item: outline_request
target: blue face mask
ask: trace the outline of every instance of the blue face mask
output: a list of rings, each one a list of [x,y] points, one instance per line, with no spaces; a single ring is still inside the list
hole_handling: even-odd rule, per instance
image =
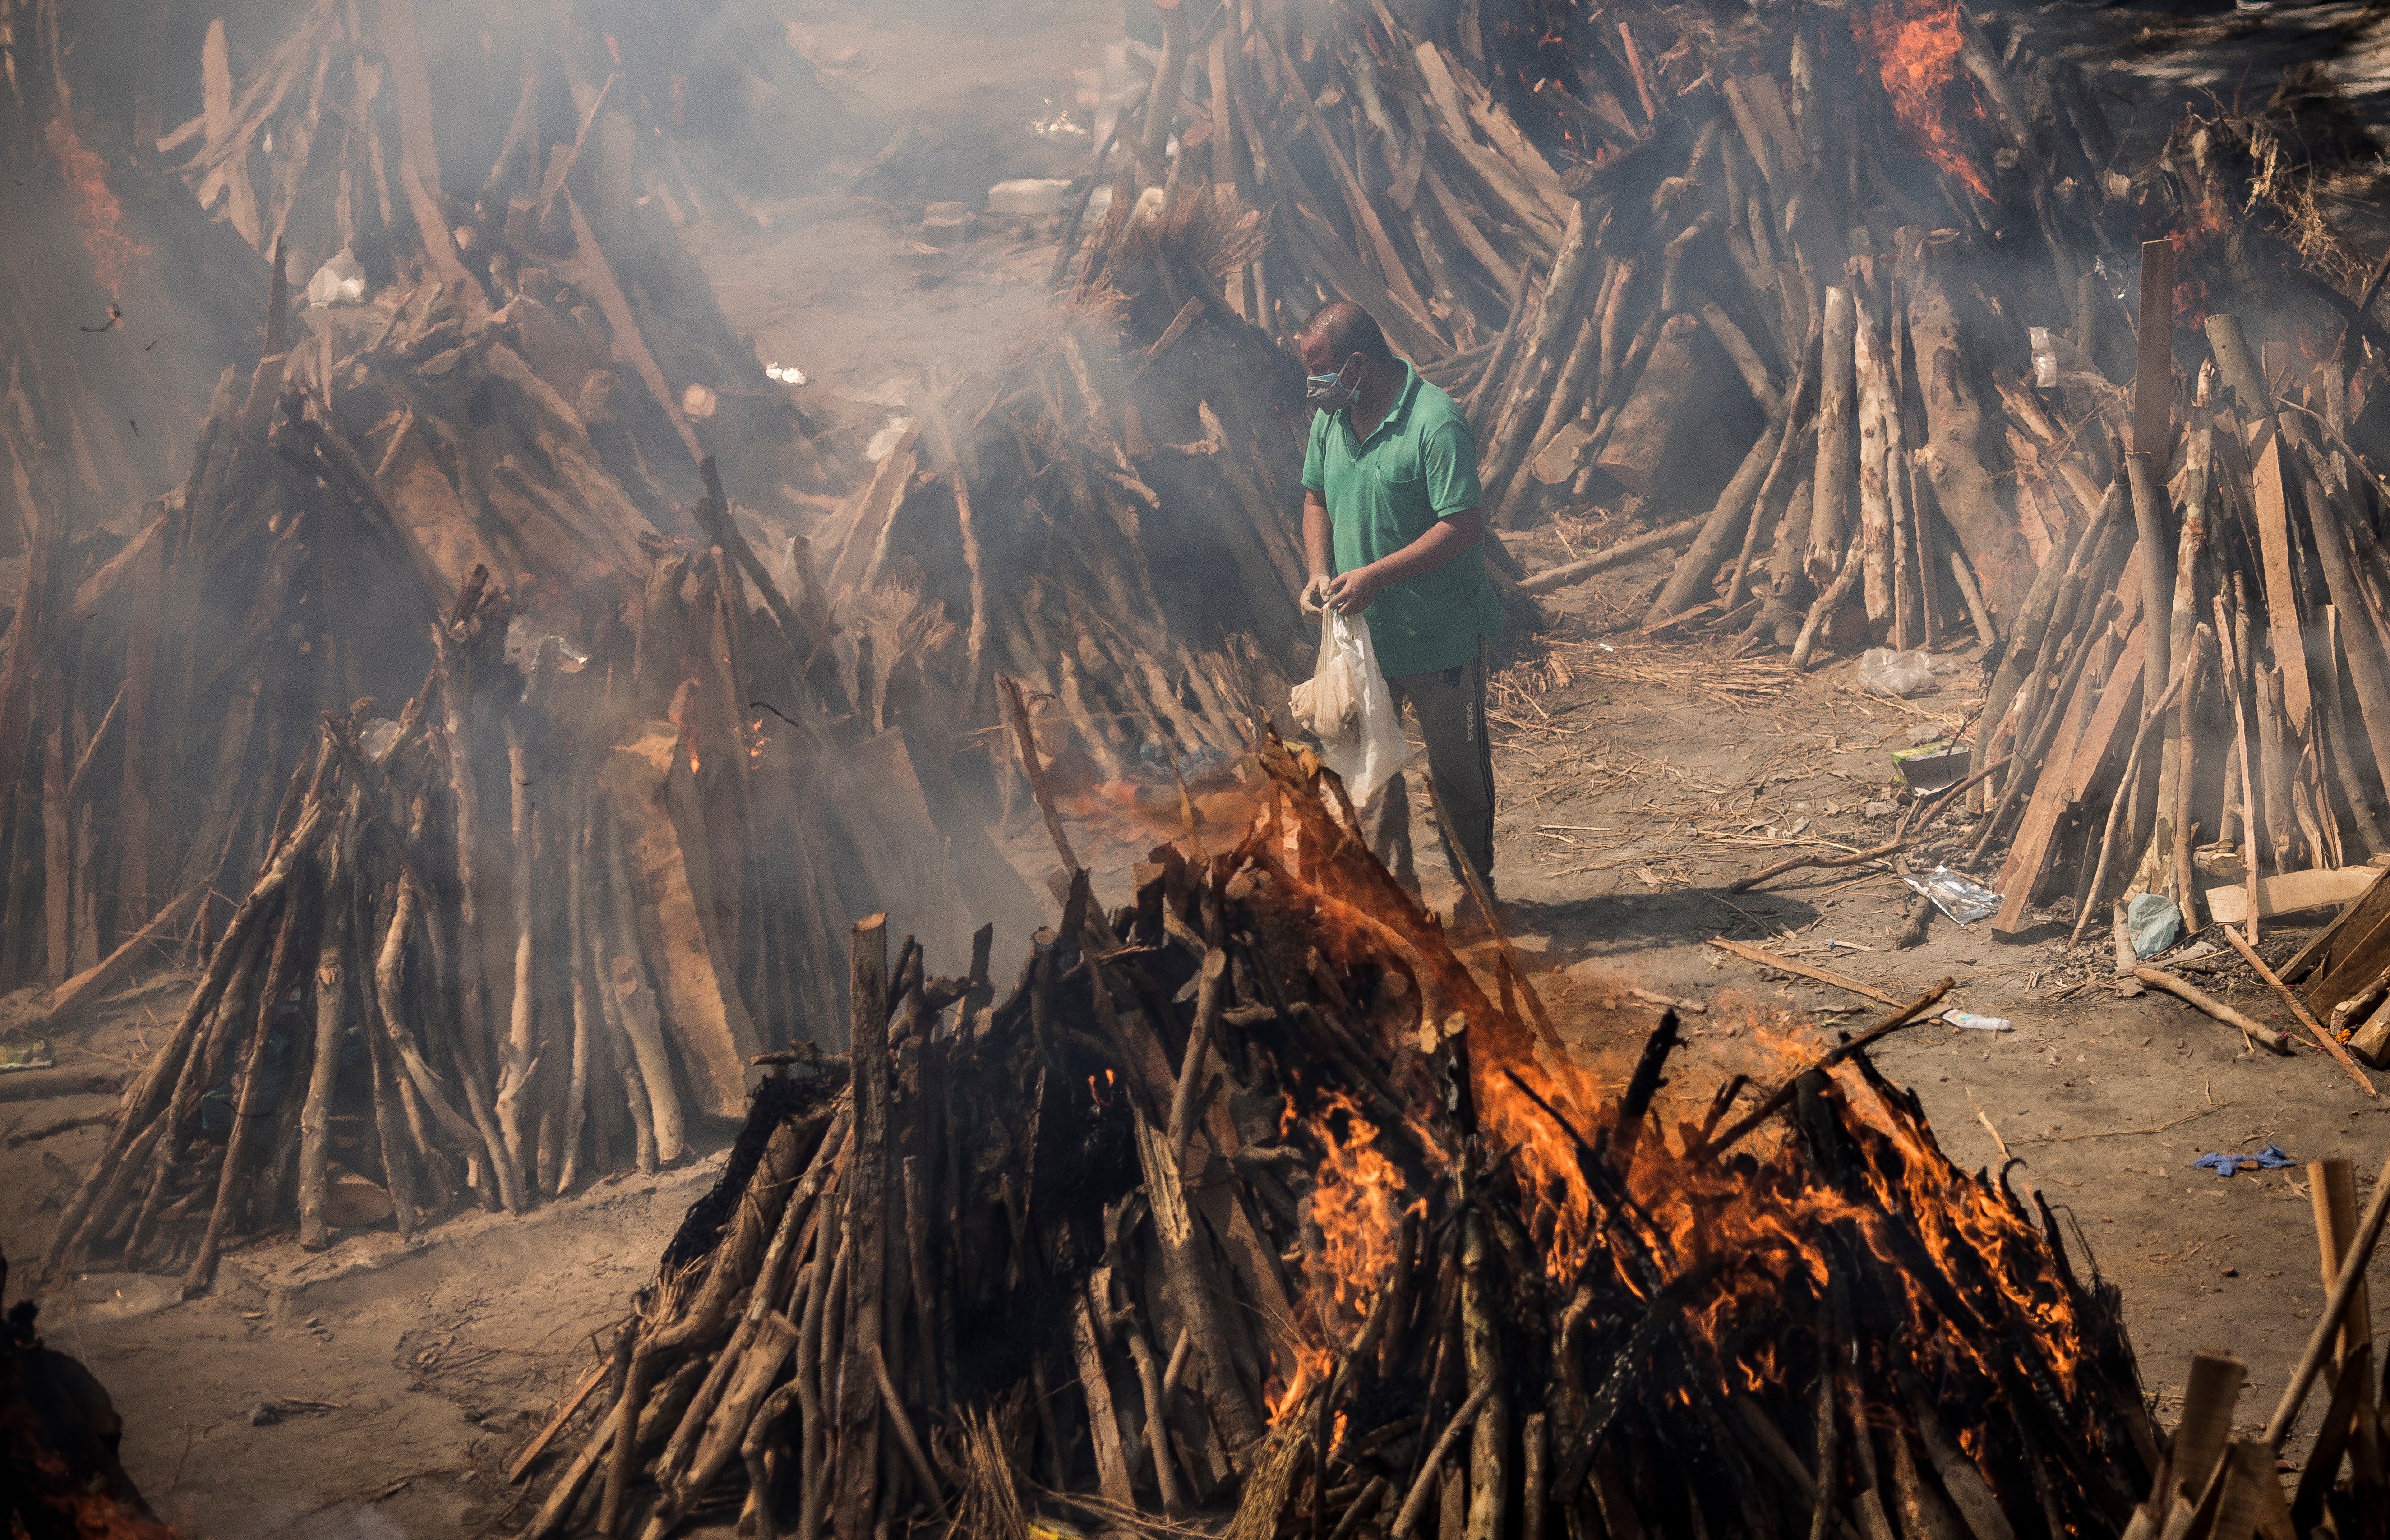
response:
[[[1305,376],[1305,392],[1307,404],[1316,409],[1331,413],[1350,405],[1357,398],[1357,390],[1341,386],[1342,373]]]

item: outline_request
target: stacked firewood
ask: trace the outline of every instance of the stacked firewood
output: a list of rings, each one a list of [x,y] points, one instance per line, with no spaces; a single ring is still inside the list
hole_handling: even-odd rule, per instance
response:
[[[782,185],[790,168],[832,151],[849,135],[848,111],[765,6],[744,0],[711,7],[704,26],[678,28],[610,7],[572,5],[535,14],[497,7],[477,18],[471,41],[418,24],[412,0],[371,8],[369,26],[341,0],[244,0],[210,19],[198,61],[202,112],[174,126],[152,125],[151,154],[262,256],[280,242],[315,264],[341,250],[359,258],[377,285],[405,270],[418,249],[439,276],[482,273],[496,248],[455,231],[470,208],[492,219],[546,219],[566,181],[595,163],[602,190],[590,212],[601,224],[627,220],[636,198],[677,228],[711,217],[755,218],[747,195]],[[272,40],[245,72],[235,72],[236,38]]]
[[[954,781],[944,733],[850,690],[823,593],[801,545],[783,550],[728,496],[710,450],[719,440],[752,477],[824,468],[785,405],[702,382],[744,378],[705,288],[674,288],[686,254],[655,221],[598,231],[570,170],[520,236],[491,225],[489,276],[427,277],[294,318],[278,275],[255,371],[221,381],[183,489],[149,507],[130,534],[69,538],[65,510],[37,502],[34,547],[0,694],[0,740],[31,743],[11,826],[5,932],[11,972],[58,981],[51,1010],[75,1010],[161,948],[202,969],[174,1033],[129,1088],[45,1262],[175,1267],[204,1288],[225,1239],[296,1220],[310,1246],[347,1223],[430,1224],[464,1194],[513,1210],[612,1166],[680,1159],[694,1123],[736,1122],[756,1052],[842,1034],[844,978],[830,942],[852,915],[901,905],[925,937],[957,946],[968,912],[1034,908]]]
[[[839,652],[862,688],[894,711],[978,726],[999,719],[1001,677],[1026,682],[1079,779],[1122,784],[1154,756],[1232,755],[1285,689],[1285,672],[1317,629],[1297,609],[1304,571],[1291,445],[1303,420],[1297,372],[1265,335],[1240,320],[1218,288],[1262,250],[1260,219],[1221,187],[1115,208],[1089,241],[1102,259],[1015,343],[1004,366],[983,376],[926,383],[910,408],[912,425],[817,537],[824,583],[836,606]],[[982,768],[1016,791],[1010,755],[997,752]]]
[[[2147,201],[2168,209],[2189,238],[2143,248],[2140,356],[2129,393],[2062,365],[2059,396],[2082,413],[2074,456],[2108,472],[2103,511],[2046,564],[2020,614],[1985,701],[1978,742],[2013,753],[1974,850],[2009,838],[1998,928],[2011,929],[2073,862],[2075,937],[2110,918],[2118,895],[2160,892],[2178,904],[2187,932],[2217,917],[2248,921],[2357,892],[2327,886],[2304,898],[2287,875],[2355,866],[2385,849],[2384,788],[2390,783],[2390,557],[2382,543],[2390,494],[2379,468],[2390,446],[2390,330],[2374,317],[2386,264],[2344,296],[2326,277],[2347,279],[2307,243],[2315,229],[2294,209],[2301,178],[2271,136],[2282,123],[2188,122],[2145,176]],[[2282,329],[2306,356],[2253,337],[2239,315],[2215,311],[2165,346],[2168,314],[2237,295]],[[2045,413],[2041,438],[2054,448],[2067,434]]]
[[[532,1534],[669,1534],[699,1516],[767,1534],[861,1534],[927,1514],[967,1534],[1023,1535],[1032,1510],[1116,1529],[1226,1521],[1227,1534],[2119,1534],[2159,1455],[2109,1285],[2078,1277],[2045,1205],[1949,1166],[1912,1098],[1875,1075],[1864,1045],[1929,1008],[1938,990],[1744,1110],[1741,1079],[1671,1131],[1657,1098],[1677,1023],[1665,1017],[1623,1096],[1605,1100],[1574,1066],[1523,976],[1498,963],[1495,999],[1360,841],[1335,777],[1266,737],[1240,766],[1253,821],[1228,849],[1156,848],[1130,904],[1107,912],[1077,873],[1060,928],[1039,931],[1012,990],[996,995],[983,930],[967,976],[944,977],[875,916],[854,932],[852,1052],[802,1062],[760,1092],[723,1186],[694,1211],[579,1399],[526,1447],[515,1469],[552,1462]],[[1792,1132],[1765,1155],[1741,1143],[1781,1111]]]
[[[1998,651],[1975,736],[1975,860],[2006,845],[1997,928],[2013,930],[2040,898],[2071,900],[2077,938],[2121,897],[2157,891],[2204,923],[2203,881],[2244,884],[2251,919],[2277,905],[2261,878],[2351,865],[2380,850],[2390,767],[2390,572],[2380,547],[2390,440],[2380,284],[2322,217],[2311,187],[2347,133],[2324,83],[2294,79],[2259,115],[2186,122],[2157,162],[2126,176],[2104,113],[2077,70],[2035,54],[2027,24],[1928,1],[1882,0],[1844,12],[1760,12],[1730,23],[1681,12],[1550,16],[1487,2],[1417,22],[1379,6],[1294,27],[1290,7],[1242,5],[1201,36],[1169,34],[1150,96],[1173,101],[1179,153],[1165,163],[1154,125],[1123,135],[1122,191],[1156,180],[1176,199],[1210,178],[1264,210],[1272,242],[1223,289],[1243,314],[1279,334],[1328,296],[1363,300],[1429,376],[1467,400],[1497,520],[1516,526],[1556,499],[1633,493],[1679,559],[1650,598],[1644,631],[1696,629],[1790,648],[1796,668],[1875,643],[1908,650],[1958,633]],[[2255,322],[2212,313],[2239,296]]]
[[[1885,3],[1833,13],[1756,12],[1731,23],[1683,11],[1568,13],[1493,2],[1441,12],[1431,25],[1381,7],[1311,17],[1265,0],[1164,45],[1151,96],[1177,96],[1178,155],[1163,173],[1155,112],[1122,163],[1124,188],[1165,178],[1181,193],[1202,174],[1264,210],[1272,243],[1225,289],[1242,314],[1280,335],[1326,297],[1361,300],[1428,376],[1467,402],[1497,521],[1516,527],[1552,501],[1624,494],[1706,518],[1651,605],[1651,623],[1703,624],[1809,651],[1828,621],[1842,650],[1859,634],[1915,647],[1955,626],[1985,632],[2013,616],[2046,546],[2097,507],[2019,509],[2053,474],[2025,465],[2030,493],[2014,492],[1995,379],[2028,373],[2027,327],[2054,329],[2106,360],[2130,325],[2095,269],[2115,267],[2114,140],[2079,71],[2036,56],[2018,23],[1983,25],[1956,5]]]
[[[242,367],[219,379],[180,487],[135,510],[93,507],[68,473],[87,443],[71,391],[24,412],[17,451],[30,549],[0,694],[6,785],[1,977],[58,982],[93,967],[174,905],[195,905],[202,947],[233,901],[199,895],[257,867],[276,791],[316,735],[314,715],[366,696],[402,702],[430,661],[424,636],[480,566],[581,652],[623,612],[636,626],[654,539],[688,541],[700,552],[768,528],[707,487],[700,464],[718,451],[732,492],[843,484],[847,472],[732,332],[648,185],[665,149],[609,153],[619,102],[601,95],[563,122],[529,114],[473,199],[442,194],[418,37],[406,6],[374,7],[366,28],[353,6],[317,5],[303,12],[289,55],[243,88],[234,123],[212,132],[199,159],[228,179],[246,162],[242,144],[274,142],[293,200],[271,202],[272,292]],[[373,103],[385,70],[397,100],[386,144]],[[356,112],[324,99],[328,79],[355,84]],[[355,261],[308,277],[338,248]],[[533,75],[570,64],[534,51]],[[690,512],[710,498],[723,530]],[[795,716],[804,705],[776,693],[770,703]],[[745,695],[721,712],[752,722]]]

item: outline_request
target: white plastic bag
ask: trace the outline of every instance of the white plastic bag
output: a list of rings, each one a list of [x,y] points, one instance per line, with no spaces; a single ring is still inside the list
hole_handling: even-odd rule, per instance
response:
[[[304,288],[304,300],[309,308],[358,305],[364,302],[368,286],[366,274],[353,253],[344,247],[321,265]]]
[[[1896,652],[1887,647],[1866,649],[1859,662],[1858,676],[1862,688],[1870,693],[1905,697],[1919,693],[1933,684],[1932,657],[1922,648]]]
[[[1342,778],[1356,808],[1367,802],[1383,783],[1401,770],[1411,753],[1394,703],[1375,658],[1368,625],[1330,611],[1324,612],[1318,661],[1313,677],[1292,687],[1289,707],[1297,723],[1319,738],[1325,761]]]

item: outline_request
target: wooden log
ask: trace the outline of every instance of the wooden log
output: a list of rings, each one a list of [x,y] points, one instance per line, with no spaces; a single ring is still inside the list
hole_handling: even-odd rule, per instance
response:
[[[645,1158],[663,1164],[678,1160],[686,1146],[686,1122],[662,1027],[654,993],[649,986],[633,906],[635,902],[620,824],[610,816],[605,820],[604,847],[605,883],[599,916],[592,916],[590,938],[601,1005],[622,1034],[621,1062],[628,1066],[639,1100],[633,1101],[634,1127],[645,1126],[652,1146]]]
[[[2143,982],[2178,997],[2212,1019],[2242,1031],[2248,1039],[2279,1054],[2289,1055],[2292,1051],[2289,1036],[2266,1027],[2173,974],[2147,965],[2136,965],[2130,972]]]
[[[2302,852],[2296,822],[2292,808],[2292,763],[2281,669],[2257,668],[2257,705],[2261,796],[2269,867],[2278,874],[2310,864],[2314,853]]]
[[[2303,479],[2307,518],[2333,609],[2354,622],[2341,635],[2362,721],[2377,769],[2390,787],[2390,670],[2384,670],[2383,634],[2349,555],[2349,529],[2336,506],[2310,468]]]
[[[251,1135],[264,1116],[257,1103],[273,1020],[282,991],[288,984],[302,912],[308,907],[301,894],[285,905],[259,997],[260,1005],[233,1097],[234,1118],[219,1175],[216,1196],[199,1251],[182,1282],[181,1294],[186,1300],[199,1297],[212,1286],[217,1259],[237,1194],[240,1189]]]
[[[1677,314],[1659,326],[1648,363],[1618,413],[1596,465],[1631,492],[1650,497],[1675,481],[1697,449],[1713,404],[1723,360],[1697,317]]]
[[[1987,648],[1998,645],[1999,638],[1998,629],[1985,606],[1978,584],[1961,552],[1948,552],[1950,569],[1980,643]]]
[[[1460,1437],[1471,1430],[1497,1386],[1491,1379],[1476,1386],[1447,1423],[1421,1464],[1389,1534],[1391,1540],[1406,1540],[1417,1528],[1436,1488],[1446,1462]]]
[[[1864,595],[1870,623],[1889,628],[1896,620],[1896,575],[1900,570],[1893,499],[1888,479],[1888,461],[1895,448],[1899,432],[1897,402],[1881,341],[1870,320],[1859,315],[1854,327],[1854,370],[1857,387],[1858,536],[1865,562]]]
[[[1434,42],[1420,41],[1413,51],[1431,100],[1442,121],[1431,129],[1437,148],[1448,154],[1496,199],[1497,217],[1505,213],[1547,249],[1556,249],[1565,237],[1554,210],[1574,201],[1561,195],[1551,198],[1529,186],[1526,176],[1500,153],[1478,144],[1472,135],[1471,104],[1464,98],[1462,83]]]
[[[1959,244],[1928,238],[1920,248],[1906,309],[1916,379],[1925,407],[1925,438],[1913,453],[1933,490],[1934,501],[1966,551],[1995,616],[2016,613],[2034,582],[2035,566],[2014,514],[2001,505],[1994,480],[1999,452],[1989,441],[1987,417],[1976,381],[1981,348],[1971,345],[1947,289],[1960,282]]]
[[[535,840],[528,761],[516,723],[510,717],[501,720],[508,761],[513,978],[506,1033],[499,1039],[495,1108],[509,1161],[518,1172],[532,1175],[545,1193],[554,1196],[554,1171],[534,1147],[530,1119],[536,1114],[528,1104],[539,1053],[534,1033],[535,971],[533,899],[533,847]]]
[[[451,805],[456,853],[456,935],[463,943],[459,958],[459,1029],[475,1069],[490,1038],[490,1003],[480,939],[482,934],[475,867],[481,839],[478,783],[471,761],[473,736],[468,714],[467,684],[456,642],[447,626],[435,625],[433,631]],[[489,1152],[491,1172],[502,1203],[511,1213],[521,1213],[525,1203],[520,1173],[503,1140]]]
[[[1699,533],[1708,521],[1704,517],[1672,523],[1620,542],[1590,557],[1552,567],[1528,576],[1517,584],[1521,592],[1533,595],[1553,592],[1665,546],[1676,545]]]
[[[2010,630],[2008,646],[1986,690],[1977,733],[1978,751],[1990,746],[1990,734],[1996,730],[2025,681],[2050,626],[2052,615],[2068,575],[2087,559],[2099,533],[2121,517],[2126,494],[2121,478],[2111,486],[2101,517],[2087,525],[2077,538],[2067,563],[2044,562]]]
[[[2172,242],[2162,239],[2142,242],[2139,280],[2137,364],[2133,385],[2133,452],[2163,459],[2171,452],[2174,361],[2172,340],[2175,308]],[[2144,525],[2144,551],[2152,549],[2147,537],[2151,526]],[[2158,687],[2153,680],[2149,687],[2153,692]]]
[[[1122,1430],[1112,1399],[1089,1305],[1083,1293],[1074,1292],[1072,1302],[1072,1344],[1073,1360],[1086,1406],[1099,1490],[1107,1500],[1131,1511],[1137,1508]]]
[[[861,1534],[875,1522],[880,1491],[879,1392],[864,1352],[880,1344],[883,1334],[882,1284],[888,1274],[886,1196],[892,1174],[889,1169],[891,1082],[887,930],[885,914],[867,917],[853,927],[849,995],[854,1149],[847,1181],[847,1244],[853,1248],[846,1328],[842,1336],[837,1417],[839,1457],[835,1474],[835,1534]],[[918,988],[906,998],[918,1007]]]
[[[2171,848],[2168,853],[2171,880],[2187,935],[2205,926],[2194,871],[2192,853],[2194,830],[2191,815],[2191,792],[2196,768],[2195,712],[2213,643],[2204,624],[2192,634],[2192,655],[2183,663],[2185,685],[2178,707],[2179,755],[2178,760],[2174,804],[2168,820]]]
[[[1626,352],[1633,334],[1627,322],[1629,297],[1641,272],[1641,263],[1635,255],[1621,257],[1613,266],[1613,277],[1599,313],[1600,348],[1593,408],[1598,415],[1616,405],[1633,381],[1623,377]]]
[[[2108,595],[2095,607],[2075,645],[2062,680],[2051,693],[2050,701],[2028,730],[2022,727],[2015,751],[2019,764],[2043,767],[2043,774],[2052,767],[2051,751],[2065,721],[2067,705],[2075,698],[2077,687],[2092,656],[2100,651],[2102,635],[2121,609],[2118,599]],[[2020,806],[2030,777],[2021,772],[2009,777],[1970,856],[1979,860],[1991,840],[2002,829],[2009,813]]]
[[[1819,595],[1809,610],[1792,650],[1791,664],[1796,673],[1806,669],[1819,635],[1828,621],[1848,603],[1863,574],[1865,561],[1855,545],[1845,552],[1843,567],[1829,587]]]
[[[390,1045],[374,1033],[366,1033],[366,1067],[373,1100],[373,1140],[382,1161],[382,1189],[390,1200],[390,1213],[403,1241],[412,1241],[421,1222],[416,1210],[416,1177],[414,1174],[414,1144],[407,1131],[396,1073],[390,1063]]]
[[[2085,904],[2081,906],[2070,944],[2077,943],[2098,905],[2103,901],[2112,877],[2129,854],[2126,848],[2130,833],[2123,821],[2142,777],[2142,765],[2150,746],[2170,719],[2167,714],[2181,686],[2172,685],[2154,711],[2145,711],[2103,826],[2097,864]],[[2119,973],[2129,970],[2129,948],[2123,940],[2122,905],[2118,904]]]
[[[667,724],[654,722],[627,742],[616,744],[601,774],[627,879],[615,909],[617,927],[636,919],[636,955],[623,947],[611,965],[618,992],[637,976],[640,957],[654,973],[664,1021],[680,1043],[693,1098],[700,1114],[729,1122],[742,1117],[751,1076],[750,1060],[763,1049],[713,916],[715,884],[703,817],[696,806],[694,776],[680,732]],[[651,1095],[671,1082],[663,1059],[651,1068],[642,1048],[642,1066]],[[665,1110],[656,1108],[660,1148],[664,1143]]]
[[[1136,1148],[1163,1256],[1166,1285],[1182,1318],[1195,1334],[1195,1348],[1202,1371],[1202,1391],[1206,1409],[1225,1443],[1232,1465],[1243,1469],[1267,1428],[1249,1400],[1228,1351],[1229,1338],[1221,1321],[1218,1303],[1224,1294],[1214,1280],[1208,1250],[1189,1206],[1167,1133],[1139,1116],[1134,1129]]]
[[[2340,1337],[2347,1314],[2364,1285],[2366,1273],[2390,1209],[2390,1184],[2377,1181],[2365,1213],[2344,1253],[2344,1260],[2301,1358],[2264,1431],[2267,1447],[2279,1451],[2316,1377]]]
[[[2155,829],[2138,880],[2146,889],[2174,893],[2184,907],[2187,933],[2192,932],[2196,894],[2183,894],[2189,884],[2176,878],[2178,832],[2183,828],[2188,801],[2183,764],[2192,747],[2188,713],[2192,709],[2200,684],[2194,674],[2176,708],[2185,725],[2168,733],[2162,742]],[[2167,628],[2169,673],[2192,669],[2196,661],[2191,649],[2194,632],[2201,630],[2197,596],[2200,558],[2206,536],[2204,478],[2206,456],[2199,453],[2204,443],[2194,434],[2189,488],[2178,533]]]
[[[2310,712],[2312,695],[2305,654],[2304,632],[2292,573],[2294,543],[2285,492],[2285,468],[2278,434],[2259,447],[2250,476],[2251,509],[2258,536],[2261,573],[2260,591],[2264,597],[2275,665],[2285,672],[2285,698],[2294,730],[2304,738]]]
[[[1700,316],[1732,365],[1756,405],[1772,416],[1778,409],[1780,395],[1762,359],[1744,333],[1715,302],[1695,289],[1685,296],[1692,312]]]
[[[1594,228],[1583,205],[1575,205],[1551,267],[1534,323],[1523,338],[1518,380],[1496,421],[1481,458],[1481,477],[1487,486],[1502,488],[1524,457],[1564,360],[1561,353],[1598,254]]]
[[[2298,997],[2265,962],[2244,938],[2229,923],[2219,926],[2230,944],[2291,1010],[2293,1014],[2370,1097],[2378,1099],[2378,1092],[2334,1037],[2317,1021]]]
[[[2047,869],[2062,817],[2092,794],[2103,765],[2113,757],[2122,735],[2138,727],[2139,715],[2141,628],[2134,626],[2102,687],[2097,689],[2097,701],[2067,763],[2045,764],[1995,883],[2003,900],[1991,923],[1996,934],[2011,934],[2023,927],[2024,912]]]
[[[2246,674],[2242,648],[2249,633],[2244,610],[2237,625],[2228,615],[2221,592],[2211,597],[2221,661],[2233,716],[2242,828],[2242,847],[2248,898],[2246,921],[2253,942],[2258,934],[2256,803],[2252,790],[2251,741],[2243,687]],[[2228,800],[2233,789],[2227,786]]]
[[[80,1008],[101,998],[130,972],[161,940],[203,889],[196,884],[159,909],[144,926],[104,958],[56,986],[44,1003],[43,1025],[49,1028],[64,1022]]]
[[[1661,588],[1644,620],[1646,627],[1661,623],[1686,608],[1715,571],[1729,541],[1759,515],[1761,491],[1768,475],[1783,466],[1788,446],[1801,425],[1803,390],[1797,382],[1792,391],[1781,400],[1769,426],[1754,442],[1738,470],[1721,493],[1674,571]]]
[[[2309,1161],[2311,1208],[2316,1225],[2322,1283],[2328,1290],[2338,1282],[2358,1233],[2354,1161],[2343,1157]],[[2336,1352],[2335,1373],[2357,1376],[2360,1385],[2371,1388],[2372,1344],[2368,1286],[2360,1280],[2344,1315]],[[2371,1443],[2371,1429],[2359,1429],[2358,1443]],[[2360,1455],[2361,1461],[2373,1456],[2369,1449]]]
[[[796,1369],[801,1418],[800,1469],[801,1478],[800,1540],[818,1540],[830,1483],[826,1471],[829,1447],[827,1398],[823,1387],[825,1308],[833,1267],[845,1265],[846,1253],[838,1203],[825,1204],[801,1321]]]
[[[341,1049],[346,1003],[346,984],[340,926],[347,909],[346,875],[337,851],[325,886],[325,915],[315,970],[315,1029],[313,1059],[302,1109],[298,1193],[301,1246],[309,1251],[322,1251],[330,1244],[326,1215],[327,1171],[331,1139],[330,1118]],[[266,1034],[275,1003],[269,999],[257,1030],[261,1039]]]
[[[1857,409],[1856,372],[1856,313],[1848,289],[1829,288],[1824,294],[1820,387],[1817,432],[1818,458],[1812,486],[1813,498],[1804,567],[1812,584],[1821,591],[1833,584],[1851,538],[1846,518],[1852,468],[1854,426]]]
[[[2143,653],[2144,701],[2153,703],[2164,691],[2173,671],[2169,639],[2176,583],[2165,496],[2150,454],[2136,452],[2126,456],[2133,515],[2138,533],[2139,587],[2146,637]]]

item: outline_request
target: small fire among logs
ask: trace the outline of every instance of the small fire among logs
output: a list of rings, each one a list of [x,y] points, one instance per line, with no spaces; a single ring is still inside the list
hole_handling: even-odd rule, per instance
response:
[[[1864,1044],[1926,1012],[1936,989],[1733,1117],[1739,1079],[1699,1119],[1664,1128],[1654,1115],[1677,1022],[1664,1017],[1622,1095],[1606,1097],[1573,1060],[1525,979],[1497,963],[1497,1001],[1356,838],[1339,781],[1268,736],[1245,764],[1254,819],[1235,848],[1209,855],[1157,847],[1130,904],[1107,913],[1078,873],[1060,928],[1040,930],[1012,990],[996,997],[983,940],[967,978],[942,978],[877,916],[854,931],[849,1055],[778,1055],[720,1187],[693,1211],[615,1343],[608,1380],[556,1450],[531,1534],[672,1534],[690,1518],[743,1510],[742,1533],[850,1535],[932,1514],[974,1535],[1024,1535],[1032,1510],[1136,1533],[1207,1516],[1231,1537],[1461,1534],[2048,1536],[2120,1534],[2159,1455],[2111,1285],[2079,1273],[2045,1203],[1947,1161],[1913,1098],[1874,1072]],[[1790,1127],[1773,1145],[1749,1138],[1780,1112]]]

